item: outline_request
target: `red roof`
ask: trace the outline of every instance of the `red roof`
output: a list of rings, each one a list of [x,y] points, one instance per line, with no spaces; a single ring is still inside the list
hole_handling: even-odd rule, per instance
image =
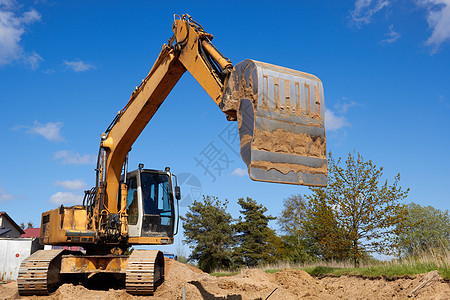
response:
[[[40,237],[40,228],[28,228],[24,230],[26,232],[20,236],[23,238],[38,237]]]

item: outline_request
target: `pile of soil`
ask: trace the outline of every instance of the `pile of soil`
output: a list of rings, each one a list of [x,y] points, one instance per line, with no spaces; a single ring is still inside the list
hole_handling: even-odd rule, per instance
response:
[[[246,269],[237,275],[225,277],[214,277],[188,265],[172,260],[166,260],[166,269],[165,282],[158,287],[153,297],[138,297],[127,294],[122,286],[105,290],[93,290],[80,285],[65,284],[49,296],[20,297],[17,292],[17,286],[16,282],[0,284],[0,299],[121,299],[182,299],[182,292],[184,288],[186,299],[225,299],[229,300],[264,299],[280,299],[286,300],[295,299],[410,299],[408,295],[425,280],[426,274],[419,275],[414,278],[405,278],[389,281],[382,279],[366,279],[358,277],[343,276],[339,277],[327,277],[320,279],[314,278],[302,270],[285,269],[273,274],[268,274],[258,269]],[[412,299],[450,299],[450,283],[437,276],[434,280],[415,292]]]

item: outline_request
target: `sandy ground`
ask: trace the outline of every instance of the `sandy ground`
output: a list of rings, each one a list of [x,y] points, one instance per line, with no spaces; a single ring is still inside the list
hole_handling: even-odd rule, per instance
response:
[[[182,299],[182,291],[184,286],[186,299],[225,299],[229,300],[260,299],[365,299],[450,299],[450,283],[439,278],[419,290],[415,296],[408,297],[409,293],[422,283],[427,274],[418,275],[413,279],[406,278],[389,281],[382,279],[368,279],[344,276],[338,277],[327,277],[320,279],[314,278],[302,270],[286,269],[273,274],[268,274],[258,269],[247,269],[234,276],[217,278],[187,265],[171,260],[166,260],[166,281],[158,287],[153,297],[138,297],[127,294],[123,288],[118,286],[103,290],[88,289],[82,285],[65,284],[49,296],[20,297],[17,292],[17,286],[16,282],[0,284],[0,299],[122,299]]]

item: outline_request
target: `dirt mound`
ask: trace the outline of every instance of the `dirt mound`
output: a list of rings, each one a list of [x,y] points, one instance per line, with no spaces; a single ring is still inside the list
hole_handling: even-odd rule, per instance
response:
[[[424,281],[427,274],[422,274],[413,279],[407,279],[403,278],[395,280],[389,281],[382,279],[377,280],[346,276],[336,277],[326,277],[320,280],[327,290],[329,294],[332,294],[342,299],[375,299],[379,300],[390,299],[418,299],[429,300],[433,299],[450,300],[450,283],[446,282],[439,278],[435,281],[431,282],[420,289],[417,289]],[[410,293],[415,290],[418,292],[409,297]]]
[[[324,286],[317,280],[311,277],[309,274],[302,270],[285,269],[271,275],[272,281],[288,292],[293,295],[295,299],[303,298],[304,299],[335,299],[337,298],[328,294]]]
[[[125,289],[115,290],[117,289],[101,290],[96,290],[88,289],[81,285],[65,284],[59,287],[57,291],[48,296],[35,296],[19,297],[17,290],[17,282],[12,282],[10,283],[0,285],[0,300],[13,299],[24,299],[45,300],[54,299],[60,300],[64,299],[97,300],[117,299],[122,300],[136,298],[126,293]]]
[[[18,296],[17,286],[16,282],[11,282],[9,283],[1,283],[0,286],[0,300],[9,299],[16,299]]]
[[[285,300],[298,299],[412,299],[407,296],[416,289],[413,299],[450,299],[450,284],[435,276],[433,281],[427,281],[429,274],[420,275],[413,279],[400,279],[389,281],[382,279],[377,280],[346,276],[317,279],[312,277],[307,273],[301,270],[285,269],[273,274],[268,274],[258,269],[244,269],[239,275],[218,278],[205,273],[198,269],[172,260],[166,260],[166,267],[165,282],[158,287],[153,297],[137,297],[127,294],[123,288],[119,286],[105,290],[97,290],[89,289],[81,285],[64,284],[55,292],[49,296],[18,297],[16,282],[5,284],[0,284],[0,299],[94,299],[152,299],[156,300],[165,299],[182,299],[182,291],[185,290],[186,299],[225,299],[230,300],[265,299],[270,295],[269,299],[281,299]],[[421,287],[418,291],[416,287]]]

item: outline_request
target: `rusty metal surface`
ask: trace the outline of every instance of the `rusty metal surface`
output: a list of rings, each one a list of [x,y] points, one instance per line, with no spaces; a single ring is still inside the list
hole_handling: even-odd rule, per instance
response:
[[[59,249],[57,250],[41,250],[36,252],[24,260],[21,265],[17,281],[19,293],[21,295],[48,295],[52,290],[55,287],[59,284],[59,269],[58,256],[65,250]]]
[[[164,237],[158,237],[143,236],[139,237],[129,237],[128,240],[129,243],[135,245],[159,245],[163,244],[164,245],[169,244],[173,244],[174,242],[174,238]]]
[[[73,255],[63,255],[61,261],[61,269],[60,273],[66,274],[75,273],[126,273],[126,268],[128,256],[122,255],[79,255],[81,256]]]
[[[227,85],[221,105],[223,111],[236,111],[236,118],[238,122],[241,145],[241,155],[248,168],[250,176],[253,180],[314,186],[326,186],[327,179],[326,141],[324,123],[325,118],[324,99],[322,83],[316,76],[306,73],[286,68],[252,60],[246,60],[236,65]]]
[[[128,293],[136,295],[153,295],[157,285],[159,282],[163,281],[164,273],[164,258],[162,252],[155,250],[134,250],[128,259],[126,273],[126,289]]]

